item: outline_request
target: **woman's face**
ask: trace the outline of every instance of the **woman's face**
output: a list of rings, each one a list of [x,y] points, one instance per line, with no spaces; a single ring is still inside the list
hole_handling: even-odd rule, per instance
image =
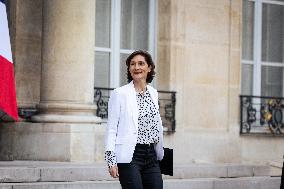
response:
[[[144,57],[140,55],[136,55],[131,59],[129,67],[129,71],[131,75],[133,80],[135,81],[144,80],[146,81],[148,73],[151,71],[151,66],[148,66],[148,65]]]

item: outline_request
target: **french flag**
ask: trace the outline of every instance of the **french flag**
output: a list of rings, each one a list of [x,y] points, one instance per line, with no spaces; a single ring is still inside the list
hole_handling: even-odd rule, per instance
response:
[[[6,9],[6,6],[4,0],[0,0],[0,122],[3,121],[18,121],[18,115],[16,97],[15,85],[14,76],[14,72],[12,56],[10,40],[8,24]]]

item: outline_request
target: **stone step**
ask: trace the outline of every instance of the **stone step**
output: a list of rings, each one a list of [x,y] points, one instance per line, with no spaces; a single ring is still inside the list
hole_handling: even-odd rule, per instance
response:
[[[242,177],[263,176],[269,176],[270,172],[270,166],[254,165],[230,164],[188,164],[186,165],[175,165],[174,168],[174,177],[165,176],[165,178],[185,179],[194,178],[223,178]]]
[[[0,162],[0,182],[4,183],[15,182],[60,182],[83,181],[89,181],[114,180],[109,175],[106,166],[103,164],[78,163],[42,162],[35,162],[15,161],[13,162]],[[164,179],[181,179],[204,178],[225,178],[242,177],[265,176],[269,176],[270,171],[268,166],[241,165],[233,164],[189,164],[185,165],[174,165],[174,177],[164,176]]]
[[[164,179],[164,189],[279,189],[280,185],[280,177],[246,177],[244,178],[211,178],[189,179]],[[48,182],[26,183],[0,183],[0,189],[67,189],[65,188],[72,189],[94,189],[92,188],[101,189],[121,189],[118,181],[78,181],[74,182]]]

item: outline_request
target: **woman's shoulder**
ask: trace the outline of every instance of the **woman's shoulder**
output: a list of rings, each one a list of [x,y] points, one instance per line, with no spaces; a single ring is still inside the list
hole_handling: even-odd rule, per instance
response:
[[[119,94],[117,95],[122,95],[128,92],[129,92],[129,84],[125,84],[127,85],[124,85],[120,87],[114,89],[113,92],[114,93]]]
[[[153,92],[157,93],[157,89],[156,89],[150,85],[147,85],[147,89]]]

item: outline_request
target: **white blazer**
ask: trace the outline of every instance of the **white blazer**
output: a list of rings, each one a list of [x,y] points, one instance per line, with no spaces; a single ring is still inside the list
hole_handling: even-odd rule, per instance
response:
[[[117,163],[130,163],[132,159],[136,144],[138,135],[138,107],[136,99],[136,93],[133,82],[133,81],[128,84],[118,88],[112,91],[109,101],[108,106],[108,120],[106,129],[105,142],[105,151],[114,151],[117,159]],[[160,120],[158,125],[159,133],[159,143],[155,145],[155,150],[157,155],[157,159],[159,160],[163,159],[164,154],[163,145],[163,131],[162,122],[159,114]],[[149,90],[150,95],[157,109],[159,110],[158,99],[158,94],[157,90],[147,84],[147,90]]]

